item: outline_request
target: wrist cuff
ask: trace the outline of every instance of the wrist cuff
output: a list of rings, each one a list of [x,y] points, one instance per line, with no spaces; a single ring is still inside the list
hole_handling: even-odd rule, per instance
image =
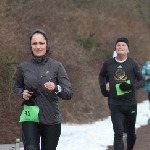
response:
[[[56,85],[55,90],[54,90],[56,94],[61,92],[61,86],[60,85]]]

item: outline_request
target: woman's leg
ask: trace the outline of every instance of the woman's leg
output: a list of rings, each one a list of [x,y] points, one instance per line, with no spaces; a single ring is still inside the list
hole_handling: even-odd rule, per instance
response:
[[[39,144],[40,140],[40,125],[38,123],[30,122],[23,122],[22,125],[22,135],[24,146],[24,150],[40,150]]]
[[[59,139],[61,132],[61,124],[56,124],[52,125],[42,125],[41,132],[41,150],[56,150],[56,148],[58,144]]]

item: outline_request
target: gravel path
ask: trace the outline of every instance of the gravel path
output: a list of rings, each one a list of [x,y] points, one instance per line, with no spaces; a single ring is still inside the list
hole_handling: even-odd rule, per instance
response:
[[[146,125],[148,126],[144,126],[138,129],[137,129],[136,133],[137,135],[137,139],[133,150],[150,150],[150,125]],[[110,150],[114,150],[112,146],[111,146],[107,149]]]

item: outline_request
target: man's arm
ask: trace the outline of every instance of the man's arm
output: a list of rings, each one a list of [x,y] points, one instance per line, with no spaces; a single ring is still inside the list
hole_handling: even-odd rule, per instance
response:
[[[99,83],[101,91],[101,93],[102,93],[104,97],[108,97],[109,95],[109,93],[106,89],[106,85],[107,81],[106,80],[106,76],[108,79],[107,67],[106,63],[104,63],[102,68],[99,74]]]
[[[134,90],[138,90],[138,89],[146,87],[145,86],[145,81],[142,74],[140,67],[136,61],[134,61],[134,72],[137,80],[138,81],[134,83],[133,86]]]

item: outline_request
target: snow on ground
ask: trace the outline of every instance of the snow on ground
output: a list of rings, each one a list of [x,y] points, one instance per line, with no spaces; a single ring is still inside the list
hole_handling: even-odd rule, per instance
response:
[[[106,150],[108,146],[109,145],[113,145],[113,129],[110,117],[109,115],[108,117],[102,120],[99,120],[95,122],[87,124],[72,124],[66,123],[68,124],[62,124],[62,131],[59,142],[57,148],[57,150]],[[149,101],[147,100],[141,103],[138,103],[137,119],[136,124],[136,128],[140,128],[142,126],[147,125],[148,121],[148,120],[150,117],[150,108]],[[23,148],[19,149],[22,150],[23,150]]]

